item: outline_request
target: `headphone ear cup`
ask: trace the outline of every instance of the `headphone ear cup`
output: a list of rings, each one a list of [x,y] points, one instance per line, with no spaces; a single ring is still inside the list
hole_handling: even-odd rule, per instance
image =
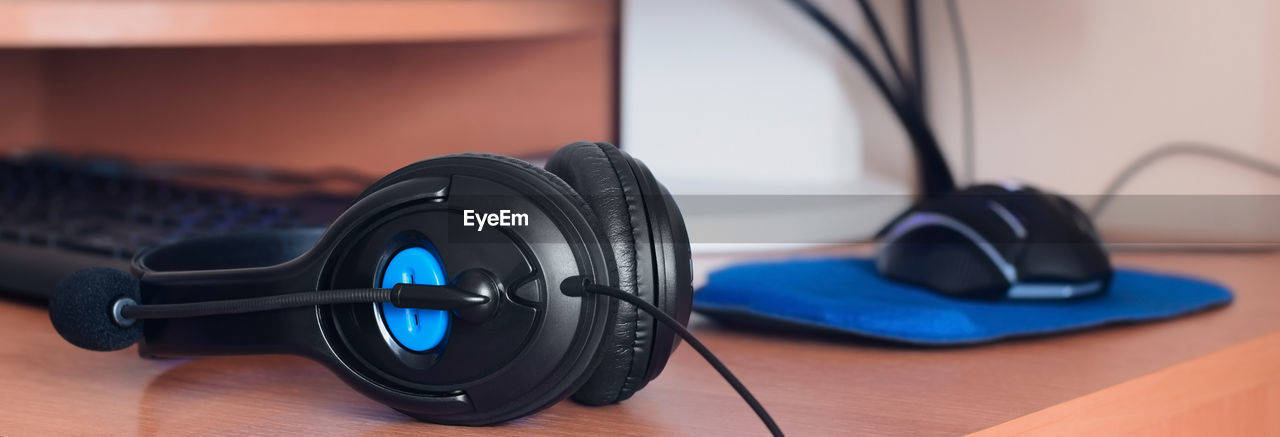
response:
[[[628,156],[611,144],[579,142],[566,146],[553,155],[546,167],[576,190],[594,211],[612,248],[618,271],[619,288],[649,301],[666,311],[676,313],[660,294],[663,287],[656,265],[650,215],[646,208],[645,197],[663,193],[645,193]],[[667,346],[656,367],[662,366],[674,339],[662,342],[657,341],[656,319],[641,313],[631,305],[615,301],[615,320],[600,351],[600,364],[590,378],[572,397],[576,400],[587,405],[603,405],[625,400],[645,385],[657,373],[650,370],[656,344]]]
[[[607,245],[598,216],[576,190],[558,176],[543,168],[515,158],[490,154],[464,153],[433,158],[410,165],[388,175],[376,182],[357,198],[356,202],[380,190],[413,178],[435,176],[446,170],[468,169],[466,176],[480,177],[495,172],[514,176],[519,172],[521,185],[532,177],[536,183],[525,187],[526,195],[563,198],[569,202],[585,221],[585,226],[576,226],[572,231],[579,233],[591,232],[593,238],[583,240],[592,243],[596,272],[596,281],[615,283],[616,265],[612,259],[612,251],[602,246]],[[575,392],[593,373],[597,367],[601,356],[599,350],[612,334],[616,304],[612,299],[602,297],[597,299],[595,318],[599,322],[593,324],[591,335],[584,335],[593,346],[592,353],[581,354],[578,359],[561,363],[559,368],[579,369],[560,378],[573,382],[547,399],[559,401]],[[480,424],[510,419],[512,413],[500,410],[500,415],[462,422],[442,422],[447,423]],[[413,416],[430,421],[441,421],[437,417],[417,415]]]

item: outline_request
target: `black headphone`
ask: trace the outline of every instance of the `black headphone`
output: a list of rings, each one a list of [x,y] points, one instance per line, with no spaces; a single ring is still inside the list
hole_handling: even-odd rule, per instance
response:
[[[319,361],[360,392],[410,416],[429,422],[471,425],[491,424],[529,415],[570,396],[584,404],[603,405],[627,399],[661,373],[689,316],[692,298],[690,248],[683,219],[673,199],[642,162],[606,143],[573,143],[556,152],[544,169],[510,157],[479,154],[452,155],[417,162],[374,182],[326,231],[302,230],[201,238],[153,248],[134,258],[132,274],[103,269],[78,272],[63,281],[51,303],[51,318],[59,333],[78,346],[100,350],[121,349],[141,340],[139,354],[149,357],[257,354],[293,354]],[[680,324],[662,325],[624,301],[582,290],[608,289],[610,285],[653,305]]]

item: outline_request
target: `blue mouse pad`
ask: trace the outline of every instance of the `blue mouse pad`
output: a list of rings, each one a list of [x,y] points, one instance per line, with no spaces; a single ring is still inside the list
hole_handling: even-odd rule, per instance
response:
[[[920,345],[961,345],[1079,330],[1113,323],[1150,321],[1174,317],[1229,303],[1233,295],[1221,285],[1186,277],[1120,269],[1115,274],[1110,290],[1102,296],[1064,301],[983,301],[949,298],[918,287],[879,277],[872,260],[861,258],[823,258],[735,266],[711,273],[708,283],[695,294],[694,309],[715,318],[757,323],[765,321]]]

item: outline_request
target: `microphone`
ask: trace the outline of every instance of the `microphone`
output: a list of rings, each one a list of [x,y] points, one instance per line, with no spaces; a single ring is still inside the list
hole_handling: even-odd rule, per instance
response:
[[[65,340],[81,348],[98,351],[110,351],[126,348],[141,339],[143,333],[141,320],[235,314],[320,305],[388,302],[403,308],[450,310],[465,320],[478,323],[492,317],[500,300],[496,298],[500,285],[492,274],[481,269],[464,270],[450,286],[398,284],[393,288],[342,289],[311,291],[251,298],[172,304],[141,305],[140,280],[129,273],[109,268],[88,268],[71,274],[59,283],[50,302],[50,319],[56,330]]]

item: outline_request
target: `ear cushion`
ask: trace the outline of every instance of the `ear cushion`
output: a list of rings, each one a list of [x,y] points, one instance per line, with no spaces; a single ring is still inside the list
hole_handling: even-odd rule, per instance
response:
[[[546,168],[565,181],[583,197],[597,216],[612,247],[619,274],[619,288],[656,304],[655,294],[657,289],[654,283],[648,221],[641,189],[627,156],[612,145],[601,143],[575,143],[564,147],[552,156]],[[572,397],[579,402],[591,405],[604,405],[627,399],[645,384],[654,338],[655,320],[650,316],[638,313],[634,306],[615,300],[615,321],[600,350],[601,362],[591,377]]]

